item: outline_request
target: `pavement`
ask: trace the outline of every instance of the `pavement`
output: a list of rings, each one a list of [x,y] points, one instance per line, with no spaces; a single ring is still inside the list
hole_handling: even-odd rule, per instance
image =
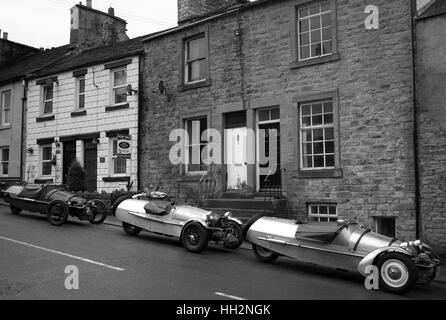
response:
[[[71,218],[63,227],[52,227],[43,216],[25,212],[14,216],[8,208],[0,205],[0,299],[90,299],[207,300],[232,300],[237,299],[260,300],[293,300],[346,299],[351,300],[446,299],[446,282],[434,281],[429,287],[420,286],[402,297],[379,291],[365,290],[362,277],[300,264],[291,259],[283,258],[272,264],[259,263],[250,250],[230,250],[211,245],[200,254],[193,254],[185,250],[176,239],[159,236],[144,232],[135,237],[127,236],[115,221],[108,219],[106,224],[96,226]],[[79,278],[79,290],[67,290],[66,285],[70,271],[77,267]]]

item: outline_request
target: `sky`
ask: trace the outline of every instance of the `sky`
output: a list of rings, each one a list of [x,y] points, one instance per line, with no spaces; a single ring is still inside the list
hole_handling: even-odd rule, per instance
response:
[[[38,48],[42,47],[47,48],[61,46],[69,43],[70,27],[70,8],[81,1],[86,5],[86,0],[0,0],[0,30],[9,34],[7,39]],[[176,26],[177,18],[177,0],[93,0],[93,8],[107,12],[109,7],[115,7],[115,15],[127,20],[128,37],[132,38]]]

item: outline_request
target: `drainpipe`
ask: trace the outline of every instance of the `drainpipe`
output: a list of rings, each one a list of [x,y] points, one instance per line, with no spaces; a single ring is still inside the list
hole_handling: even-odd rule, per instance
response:
[[[139,76],[138,83],[139,81],[138,94],[138,121],[137,153],[137,183],[136,187],[137,191],[141,189],[141,158],[142,160],[141,152],[141,148],[142,144],[141,141],[142,117],[143,111],[142,113],[143,103],[143,88],[144,82],[143,84],[144,62],[145,56],[144,52],[139,55]]]
[[[415,25],[416,9],[416,0],[410,0],[410,15],[411,35],[412,57],[411,65],[412,73],[412,84],[413,106],[413,135],[414,157],[415,190],[415,198],[416,232],[416,238],[419,239],[422,234],[422,226],[420,204],[420,197],[421,199],[420,190],[419,163],[418,157],[419,151],[418,139],[417,106],[416,78],[416,43],[415,45],[416,37],[416,29]]]
[[[22,98],[22,102],[21,131],[21,140],[20,161],[20,183],[24,182],[23,181],[23,175],[24,171],[26,168],[26,164],[24,163],[25,157],[24,155],[26,147],[26,143],[24,140],[25,136],[26,124],[26,110],[27,96],[28,84],[28,80],[24,79],[22,81],[23,94]]]

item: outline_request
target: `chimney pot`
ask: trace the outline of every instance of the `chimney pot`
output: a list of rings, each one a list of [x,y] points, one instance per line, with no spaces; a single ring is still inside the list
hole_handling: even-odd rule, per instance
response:
[[[4,40],[8,40],[8,33],[7,32],[3,32],[3,38]]]
[[[115,11],[113,7],[110,7],[108,10],[108,14],[111,16],[115,16]]]
[[[92,8],[92,0],[87,0],[87,7]]]

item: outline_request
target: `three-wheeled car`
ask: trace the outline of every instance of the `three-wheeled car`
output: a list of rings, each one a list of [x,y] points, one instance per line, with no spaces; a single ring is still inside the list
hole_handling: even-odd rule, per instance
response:
[[[8,188],[2,192],[3,199],[9,203],[11,210],[14,214],[18,214],[23,210],[47,215],[48,222],[55,226],[61,226],[66,222],[69,216],[76,217],[83,221],[87,220],[92,224],[100,224],[107,218],[107,212],[105,204],[100,200],[87,200],[67,191],[66,186],[48,185],[25,185],[27,186],[16,185]]]
[[[416,283],[429,284],[435,277],[441,263],[439,258],[429,246],[418,241],[408,242],[402,242],[382,235],[365,228],[357,223],[340,220],[336,223],[323,223],[315,222],[299,224],[292,220],[268,217],[260,215],[251,219],[245,227],[244,232],[247,241],[251,242],[255,256],[263,262],[272,262],[280,256],[286,256],[303,262],[344,271],[359,273],[365,277],[370,275],[374,266],[379,274],[379,289],[395,293],[404,293],[413,288]]]
[[[112,207],[112,212],[122,223],[124,231],[130,235],[137,235],[143,230],[158,234],[179,238],[182,244],[188,251],[197,253],[202,251],[210,241],[229,249],[237,249],[243,242],[241,222],[233,217],[231,213],[227,212],[224,216],[189,205],[185,204],[178,204],[170,199],[167,194],[156,191],[148,191],[134,196],[124,196],[117,199]]]

